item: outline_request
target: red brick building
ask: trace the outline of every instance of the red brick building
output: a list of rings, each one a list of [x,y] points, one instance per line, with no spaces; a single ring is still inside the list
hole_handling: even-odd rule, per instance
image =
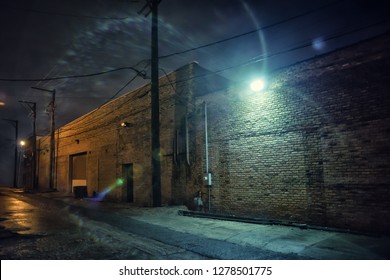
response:
[[[302,223],[347,229],[390,233],[390,82],[390,33],[383,35],[279,70],[270,74],[266,90],[260,93],[252,93],[247,85],[235,84],[192,63],[160,79],[161,127],[161,159],[162,200],[165,205],[185,204],[192,208],[194,196],[200,190],[205,194],[203,198],[207,209],[208,197],[204,181],[205,165],[205,103],[207,107],[209,169],[212,175],[211,212]],[[144,206],[152,206],[150,128],[150,84],[127,94],[60,128],[56,134],[57,153],[56,184],[58,190],[71,192],[74,185],[86,185],[89,193],[107,193],[106,198],[130,202]],[[48,186],[48,154],[44,152],[49,143],[47,139],[40,142],[39,184],[42,189]]]

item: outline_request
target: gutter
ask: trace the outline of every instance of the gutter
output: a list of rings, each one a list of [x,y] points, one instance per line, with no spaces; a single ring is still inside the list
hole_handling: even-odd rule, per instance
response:
[[[191,211],[179,210],[177,215],[184,216],[200,218],[205,218],[221,220],[256,224],[267,225],[275,225],[295,227],[302,229],[309,229],[327,231],[333,232],[353,234],[358,235],[362,235],[374,237],[379,237],[382,236],[378,233],[356,231],[348,229],[334,228],[330,227],[310,225],[306,224],[289,221],[266,219],[236,216],[234,215],[228,215],[212,213],[208,213],[196,211]]]

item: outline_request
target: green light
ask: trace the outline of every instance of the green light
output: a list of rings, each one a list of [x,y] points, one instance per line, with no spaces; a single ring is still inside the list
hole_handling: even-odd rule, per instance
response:
[[[119,186],[124,184],[124,180],[122,178],[118,178],[116,182],[116,185]]]

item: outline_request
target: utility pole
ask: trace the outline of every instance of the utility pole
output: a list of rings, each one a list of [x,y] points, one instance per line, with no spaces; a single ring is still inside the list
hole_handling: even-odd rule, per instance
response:
[[[37,87],[33,87],[31,88],[47,92],[52,93],[52,100],[50,103],[50,120],[51,118],[50,127],[50,144],[49,165],[49,190],[54,190],[54,163],[55,159],[54,155],[55,151],[55,140],[54,136],[55,128],[55,97],[56,93],[55,89],[51,90],[41,88]]]
[[[28,106],[32,112],[33,118],[33,133],[32,146],[33,150],[32,161],[32,186],[33,190],[37,190],[37,180],[36,173],[37,167],[36,169],[37,158],[36,135],[36,104],[35,102],[23,101],[19,101],[20,103],[24,103],[28,105]]]
[[[15,127],[15,137],[14,146],[15,144],[14,151],[14,168],[13,187],[16,188],[17,186],[17,167],[18,149],[17,151],[18,143],[17,144],[18,136],[18,120],[7,119],[3,119],[3,120],[8,121],[13,123]]]
[[[160,207],[162,203],[161,198],[161,166],[160,143],[160,128],[159,95],[159,70],[158,47],[158,5],[162,0],[149,0],[139,13],[141,13],[148,7],[150,8],[152,15],[151,40],[151,156],[152,178],[152,185],[153,207]],[[149,15],[150,11],[145,15],[145,17]]]

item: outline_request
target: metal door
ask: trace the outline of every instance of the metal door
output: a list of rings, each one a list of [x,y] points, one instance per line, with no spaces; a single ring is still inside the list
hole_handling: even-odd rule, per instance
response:
[[[133,172],[133,164],[124,164],[123,167],[123,171],[124,185],[126,189],[126,202],[134,202],[134,191]]]

